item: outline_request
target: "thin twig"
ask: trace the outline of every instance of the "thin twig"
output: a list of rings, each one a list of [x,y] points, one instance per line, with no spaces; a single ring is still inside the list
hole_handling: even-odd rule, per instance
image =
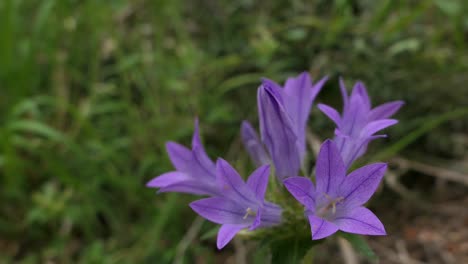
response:
[[[339,237],[338,240],[338,242],[343,258],[345,264],[357,264],[359,263],[357,255],[349,242],[345,239],[341,237]]]
[[[199,216],[198,215],[192,223],[191,226],[179,243],[177,247],[176,253],[176,257],[173,263],[176,264],[182,264],[183,262],[184,256],[187,249],[197,235],[201,228],[204,221],[204,219]]]
[[[468,175],[464,174],[444,168],[438,167],[420,162],[406,159],[399,157],[392,159],[392,162],[401,167],[405,167],[431,176],[436,177],[463,184],[468,186]]]
[[[235,260],[237,264],[246,264],[247,262],[247,251],[245,246],[242,240],[237,238],[234,239],[235,255]]]
[[[395,172],[391,171],[388,171],[386,177],[384,177],[385,182],[387,185],[389,187],[394,191],[407,200],[415,205],[420,209],[426,211],[430,211],[432,210],[432,206],[418,197],[415,193],[412,192],[403,185],[398,181],[399,176]]]

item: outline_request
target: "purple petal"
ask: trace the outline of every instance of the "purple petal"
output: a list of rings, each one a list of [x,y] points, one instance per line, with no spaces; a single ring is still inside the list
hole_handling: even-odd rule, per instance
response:
[[[257,210],[255,219],[254,220],[252,224],[249,229],[251,231],[252,231],[258,228],[261,224],[262,214],[262,212],[259,208],[259,210]]]
[[[341,122],[340,130],[345,134],[354,137],[359,136],[361,129],[367,124],[368,118],[369,109],[365,105],[362,96],[351,96],[348,103],[347,107],[344,109],[342,117]],[[341,151],[341,146],[339,146],[339,147]]]
[[[269,85],[262,84],[258,90],[258,104],[260,120],[260,129],[262,140],[267,148],[274,163],[277,176],[282,179],[288,176],[298,175],[297,174],[300,168],[300,156],[297,144],[297,138],[292,126],[292,122],[285,110],[278,95],[271,90],[273,90]]]
[[[342,125],[341,124],[341,118],[339,113],[333,108],[327,105],[323,104],[318,104],[318,106],[319,110],[323,113],[329,118],[338,126]]]
[[[167,151],[172,164],[178,171],[186,172],[189,171],[189,166],[192,156],[192,152],[187,148],[175,142],[169,142],[167,143],[166,144],[166,151]]]
[[[262,78],[262,86],[266,88],[272,95],[272,96],[276,98],[280,104],[284,105],[283,96],[284,98],[284,91],[280,85],[273,81],[267,78]]]
[[[241,127],[241,135],[244,146],[252,159],[257,166],[260,166],[269,163],[269,157],[266,151],[257,134],[249,122],[243,120]]]
[[[186,181],[191,179],[186,173],[175,171],[171,171],[173,172],[168,172],[156,177],[149,181],[146,185],[148,187],[155,188],[159,188],[179,182]]]
[[[342,184],[340,188],[339,195],[344,198],[343,206],[348,208],[352,208],[363,204],[368,201],[373,194],[376,190],[388,166],[384,163],[375,163],[360,168],[354,171],[349,175],[345,179]]]
[[[208,182],[210,181],[203,181],[192,179],[190,180],[182,181],[173,183],[168,185],[166,185],[160,188],[159,193],[172,192],[186,193],[190,194],[201,195],[208,195],[212,196],[219,195],[220,191],[214,181]]]
[[[365,235],[387,235],[384,227],[380,220],[368,209],[364,207],[358,207],[348,211],[344,214],[337,217],[333,222],[338,226],[340,230],[350,233],[360,234]]]
[[[383,119],[379,120],[373,121],[369,123],[363,128],[361,133],[361,137],[367,137],[371,136],[375,133],[383,129],[398,123],[398,121],[394,119]]]
[[[218,232],[217,239],[217,248],[220,250],[226,246],[233,238],[239,231],[246,227],[245,225],[241,225],[223,224],[219,230]]]
[[[342,96],[343,101],[344,109],[347,108],[348,102],[348,96],[347,91],[343,78],[340,77],[339,81],[340,85],[340,89]]]
[[[195,178],[200,178],[200,177],[214,181],[216,177],[216,166],[212,161],[207,155],[202,145],[197,145],[193,147],[192,153],[192,157],[190,165],[190,174]]]
[[[326,140],[322,145],[319,153],[317,158],[316,167],[316,177],[317,193],[322,194],[335,195],[339,185],[343,182],[346,173],[344,164],[341,156],[334,142],[330,140]]]
[[[337,226],[333,223],[327,221],[323,219],[318,217],[311,213],[308,214],[308,219],[311,227],[312,239],[313,240],[318,240],[329,236],[333,234],[338,231],[338,226]]]
[[[280,224],[282,221],[282,211],[283,211],[281,207],[275,204],[265,201],[264,205],[262,209],[261,218],[261,227],[268,227]]]
[[[348,138],[349,138],[351,137],[347,135],[342,132],[337,128],[335,128],[334,132],[335,136],[347,139]],[[335,146],[336,144],[336,140],[334,140],[335,142]]]
[[[199,122],[197,117],[194,122],[194,132],[192,138],[192,148],[195,148],[197,146],[202,146],[201,139],[199,133]]]
[[[346,168],[350,167],[354,161],[360,157],[366,152],[368,144],[373,140],[379,138],[384,138],[387,136],[385,135],[375,135],[364,138],[354,139],[348,138],[344,139],[345,141],[343,149],[341,153]]]
[[[392,101],[394,102],[389,102],[378,106],[371,110],[369,119],[373,121],[373,120],[384,119],[391,117],[394,114],[404,105],[404,101]]]
[[[241,201],[245,204],[255,204],[259,203],[255,196],[254,192],[248,187],[241,177],[233,167],[226,161],[220,158],[219,158],[216,165],[217,177],[218,186],[219,186],[224,195],[240,202]]]
[[[246,209],[238,204],[228,199],[220,197],[212,197],[195,201],[190,204],[190,207],[197,213],[201,216],[210,221],[220,224],[226,224],[247,225],[253,221],[253,217],[250,215],[246,217]]]
[[[305,177],[289,177],[282,182],[286,188],[294,197],[298,201],[303,205],[309,210],[314,211],[315,209],[315,188],[311,180]]]
[[[283,100],[285,109],[291,118],[298,141],[301,161],[305,155],[306,150],[305,137],[308,117],[314,100],[322,88],[327,79],[326,77],[319,81],[317,84],[313,85],[310,77],[308,73],[305,72],[294,78],[290,78],[286,81],[284,89],[284,96]]]
[[[362,101],[363,104],[366,109],[369,110],[371,109],[371,104],[369,96],[365,86],[362,82],[358,81],[353,88],[353,90],[351,96],[352,97],[357,96],[361,97]]]
[[[269,175],[270,173],[270,165],[265,165],[261,167],[260,167],[253,172],[250,176],[247,181],[247,185],[253,190],[258,200],[263,201],[267,187]]]

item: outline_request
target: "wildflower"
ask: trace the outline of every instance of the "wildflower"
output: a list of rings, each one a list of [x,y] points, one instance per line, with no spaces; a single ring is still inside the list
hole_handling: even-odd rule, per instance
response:
[[[207,156],[200,139],[198,124],[198,119],[195,122],[195,128],[192,139],[192,150],[189,149],[175,142],[168,142],[166,145],[166,149],[172,163],[176,170],[165,173],[153,179],[147,183],[147,187],[156,188],[160,188],[158,192],[178,192],[202,195],[217,195],[219,191],[215,182],[216,180],[216,167],[212,160]]]
[[[385,235],[386,233],[382,223],[370,210],[361,206],[368,201],[375,191],[385,172],[387,167],[385,163],[375,163],[357,169],[346,176],[346,169],[343,161],[338,149],[333,141],[327,140],[322,145],[318,157],[316,165],[316,186],[312,183],[310,179],[303,177],[290,177],[283,182],[288,191],[306,208],[306,214],[310,223],[312,236],[313,240],[321,239],[331,235],[339,230],[351,233],[367,235]]]
[[[364,154],[370,141],[377,138],[386,137],[386,135],[373,135],[377,132],[398,122],[396,119],[387,119],[398,111],[403,104],[403,101],[395,101],[383,104],[372,109],[369,97],[365,87],[363,83],[357,82],[353,89],[350,97],[348,97],[343,81],[340,79],[340,86],[343,98],[343,112],[341,116],[335,109],[327,105],[319,104],[318,108],[334,122],[337,127],[335,131],[335,139],[334,139],[344,161],[346,168],[349,168],[355,160]]]
[[[281,221],[281,215],[282,209],[277,205],[264,200],[266,190],[270,171],[269,165],[265,165],[260,167],[251,174],[246,183],[242,179],[240,175],[224,159],[218,159],[216,166],[216,173],[218,186],[222,194],[214,197],[202,199],[191,203],[190,207],[201,216],[211,221],[222,225],[218,233],[217,240],[217,245],[218,249],[222,249],[240,230],[247,228],[254,230],[260,227],[267,227],[279,224]]]
[[[265,78],[259,88],[257,97],[260,125],[261,142],[249,122],[244,121],[241,131],[243,142],[256,164],[266,164],[271,159],[275,167],[276,173],[280,179],[284,179],[285,177],[297,175],[301,167],[306,151],[306,129],[309,113],[313,102],[326,80],[326,77],[313,85],[310,77],[307,73],[303,73],[296,77],[288,79],[285,84],[284,89],[276,83]],[[267,153],[264,149],[263,146],[267,148]]]

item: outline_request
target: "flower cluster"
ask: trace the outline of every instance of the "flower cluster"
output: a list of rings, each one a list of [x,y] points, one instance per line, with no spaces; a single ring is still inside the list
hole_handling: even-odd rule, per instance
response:
[[[385,235],[384,226],[372,212],[363,206],[373,195],[385,173],[387,167],[385,163],[370,164],[354,170],[348,173],[354,161],[364,154],[370,141],[386,135],[374,135],[379,131],[398,122],[390,118],[403,105],[401,101],[391,102],[372,108],[367,91],[361,82],[356,83],[349,97],[341,79],[340,83],[343,100],[343,111],[341,115],[330,106],[319,104],[318,108],[336,124],[334,140],[327,139],[321,146],[315,165],[315,177],[299,176],[302,168],[308,168],[306,156],[306,134],[308,117],[314,100],[328,79],[324,78],[314,84],[308,73],[303,73],[296,77],[289,78],[283,87],[268,79],[263,79],[257,94],[260,136],[249,122],[244,121],[241,126],[241,137],[245,147],[257,168],[245,182],[235,169],[226,161],[220,158],[214,163],[207,155],[201,143],[197,120],[192,141],[192,150],[174,142],[167,143],[166,148],[175,171],[162,174],[148,182],[147,187],[158,188],[160,192],[178,192],[209,196],[191,203],[190,207],[197,213],[208,220],[221,225],[217,239],[217,246],[220,250],[240,231],[244,229],[252,230],[271,227],[285,223],[282,217],[283,208],[276,204],[265,200],[271,166],[273,166],[277,180],[304,208],[305,215],[310,223],[313,240],[321,239],[331,235],[339,230],[351,233],[367,235]]]

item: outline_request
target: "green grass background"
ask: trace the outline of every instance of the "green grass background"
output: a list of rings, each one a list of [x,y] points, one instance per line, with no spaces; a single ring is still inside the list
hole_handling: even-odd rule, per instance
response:
[[[241,120],[246,119],[256,122],[256,90],[262,75],[282,82],[286,76],[309,70],[316,79],[328,74],[330,80],[317,100],[339,106],[338,77],[343,75],[349,86],[359,78],[366,83],[375,104],[401,98],[407,103],[398,116],[402,123],[388,131],[390,138],[372,145],[371,154],[379,151],[384,159],[401,152],[449,159],[463,156],[466,149],[456,140],[467,131],[468,83],[468,3],[462,0],[380,1],[365,0],[359,1],[339,0],[293,1],[131,0],[1,0],[0,5],[0,262],[47,263],[170,263],[177,253],[176,248],[196,216],[186,204],[194,198],[187,195],[167,194],[159,195],[143,186],[150,178],[172,169],[165,152],[164,143],[171,139],[189,145],[195,115],[199,117],[205,145],[211,157],[221,156],[229,159],[245,173],[250,168],[240,145],[238,131]],[[203,263],[216,262],[219,258],[212,240],[197,239],[191,243],[183,260],[189,264],[203,256]],[[321,139],[332,136],[332,124],[315,109],[309,125]],[[213,226],[204,222],[202,231],[209,230]]]

